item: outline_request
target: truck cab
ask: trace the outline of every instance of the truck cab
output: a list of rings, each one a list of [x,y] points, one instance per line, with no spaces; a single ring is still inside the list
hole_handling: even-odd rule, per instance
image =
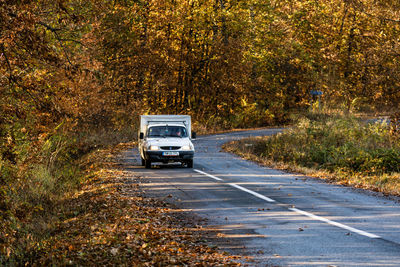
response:
[[[192,141],[196,136],[196,134],[191,132],[191,120],[190,116],[184,115],[142,115],[139,134],[139,150],[141,157],[142,167],[151,168],[153,162],[164,163],[173,163],[178,162],[189,168],[193,168],[194,148]]]

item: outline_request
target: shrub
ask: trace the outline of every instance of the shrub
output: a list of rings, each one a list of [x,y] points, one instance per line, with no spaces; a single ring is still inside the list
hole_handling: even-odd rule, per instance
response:
[[[278,135],[258,140],[253,152],[260,156],[272,159],[275,161],[290,162],[306,167],[315,167],[319,169],[326,169],[333,172],[338,169],[345,170],[349,172],[360,172],[372,174],[378,174],[399,172],[400,160],[400,147],[398,142],[391,138],[388,125],[380,122],[369,124],[363,122],[353,117],[341,118],[333,118],[323,117],[314,122],[307,118],[300,119],[296,126]]]

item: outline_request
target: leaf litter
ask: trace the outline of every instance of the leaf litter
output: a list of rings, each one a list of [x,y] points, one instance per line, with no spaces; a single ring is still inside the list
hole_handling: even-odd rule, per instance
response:
[[[35,261],[29,264],[33,266],[50,265],[91,266],[218,266],[241,266],[237,260],[241,257],[228,255],[214,247],[208,246],[202,235],[202,227],[192,223],[176,209],[163,201],[143,196],[139,186],[139,177],[131,177],[118,163],[116,151],[111,152],[106,150],[97,152],[89,161],[90,171],[81,191],[65,199],[61,216],[63,219],[52,233],[50,238],[43,243],[40,252],[35,255]],[[120,150],[128,147],[120,146]]]

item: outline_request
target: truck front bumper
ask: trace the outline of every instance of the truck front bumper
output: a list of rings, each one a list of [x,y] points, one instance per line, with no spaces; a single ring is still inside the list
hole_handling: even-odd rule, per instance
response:
[[[179,154],[179,155],[170,156],[166,156],[162,154],[166,151],[146,151],[145,154],[146,160],[150,160],[152,162],[161,162],[165,163],[172,162],[184,162],[188,160],[192,160],[194,156],[194,151],[175,151],[180,153]]]

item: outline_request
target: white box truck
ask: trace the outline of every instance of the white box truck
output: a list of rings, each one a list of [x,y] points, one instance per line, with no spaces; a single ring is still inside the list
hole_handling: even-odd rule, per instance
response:
[[[142,166],[147,168],[151,168],[153,162],[168,163],[173,163],[178,162],[189,168],[193,168],[194,147],[191,139],[196,139],[196,133],[191,131],[191,117],[187,115],[140,115],[139,144],[138,148],[140,153]]]

